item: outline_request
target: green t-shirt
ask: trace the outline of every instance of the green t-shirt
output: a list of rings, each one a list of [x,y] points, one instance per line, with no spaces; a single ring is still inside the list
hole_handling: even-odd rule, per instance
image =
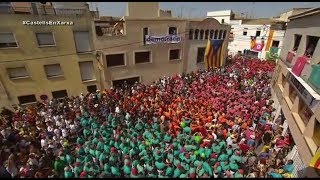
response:
[[[54,168],[55,172],[59,172],[64,170],[65,165],[66,165],[64,161],[60,159],[59,159],[57,160],[56,160],[54,164]]]
[[[112,166],[111,169],[112,174],[116,176],[120,176],[120,172],[119,168]]]
[[[230,162],[229,165],[230,166],[230,170],[232,170],[234,172],[238,171],[239,167],[237,163]]]
[[[171,176],[173,174],[174,170],[174,168],[172,167],[168,167],[166,170],[165,175],[167,176]]]
[[[230,168],[229,164],[225,165],[225,163],[221,163],[222,170],[225,171],[230,170]]]
[[[177,167],[174,171],[173,178],[178,178],[181,174],[181,172]]]
[[[211,176],[213,176],[213,171],[211,167],[207,162],[203,162],[203,168],[205,171],[206,172]]]
[[[226,162],[224,161],[228,160],[228,155],[226,154],[221,154],[218,159],[218,161],[222,162]]]
[[[65,171],[64,173],[64,177],[67,178],[72,178],[73,176],[73,175],[72,171]]]
[[[165,164],[163,162],[159,162],[157,161],[156,160],[155,165],[155,166],[158,167],[156,168],[161,170],[165,168]]]
[[[123,168],[123,170],[126,175],[130,175],[131,171],[131,167],[125,165]]]

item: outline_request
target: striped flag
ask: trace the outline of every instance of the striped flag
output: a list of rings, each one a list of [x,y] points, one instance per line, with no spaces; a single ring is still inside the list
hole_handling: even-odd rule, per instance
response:
[[[222,39],[210,39],[212,40],[208,40],[208,41],[205,52],[205,57],[206,68],[209,69],[215,67],[221,67],[223,63],[224,55],[224,40]]]

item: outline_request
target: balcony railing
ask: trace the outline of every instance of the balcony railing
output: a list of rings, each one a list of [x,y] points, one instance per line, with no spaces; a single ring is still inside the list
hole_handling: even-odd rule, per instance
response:
[[[37,14],[44,15],[69,15],[73,14],[74,15],[78,15],[85,14],[87,11],[87,9],[77,9],[59,8],[55,8],[51,6],[46,6],[40,7],[34,8],[36,7],[20,7],[4,6],[0,6],[0,14],[30,14],[39,15]]]

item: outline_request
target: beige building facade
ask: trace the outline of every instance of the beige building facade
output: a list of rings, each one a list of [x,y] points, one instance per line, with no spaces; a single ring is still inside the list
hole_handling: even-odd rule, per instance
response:
[[[7,4],[7,8],[0,8],[3,10],[0,15],[1,22],[0,27],[0,107],[4,106],[9,107],[13,104],[22,104],[27,105],[41,100],[40,96],[45,95],[50,98],[54,97],[59,98],[66,96],[76,96],[83,92],[100,88],[98,83],[100,80],[94,50],[92,35],[92,19],[88,8],[84,8],[72,13],[67,9],[51,7],[51,4],[33,6],[31,3],[26,3],[21,6],[14,4]],[[60,15],[53,13],[58,10]],[[39,11],[38,6],[43,6]],[[44,9],[49,13],[44,13]],[[66,14],[60,14],[66,12]]]
[[[171,17],[171,12],[160,10],[158,3],[128,3],[127,15],[116,20],[111,18],[108,20],[101,18],[95,21],[95,25],[96,33],[94,38],[97,51],[101,54],[100,61],[103,65],[103,82],[105,89],[121,82],[126,81],[132,83],[138,81],[149,84],[155,81],[161,77],[187,72],[195,71],[198,69],[204,69],[204,49],[207,43],[208,38],[217,39],[227,39],[230,31],[230,26],[221,24],[217,20],[213,19],[190,20]],[[175,37],[179,39],[165,42],[159,39],[153,42],[149,42],[148,36],[152,38]],[[225,43],[225,50],[223,54],[227,55],[227,43]]]
[[[205,48],[208,38],[227,38],[230,30],[229,26],[221,24],[214,19],[190,20],[172,17],[171,12],[159,9],[159,3],[150,2],[142,3],[129,1],[126,16],[120,18],[110,17],[100,17],[98,12],[90,12],[86,4],[47,3],[43,4],[39,3],[6,4],[5,12],[0,12],[0,18],[9,20],[0,24],[0,106],[10,107],[13,103],[25,105],[32,104],[42,99],[45,94],[49,99],[70,96],[77,96],[81,93],[98,89],[105,89],[123,84],[123,82],[132,83],[139,81],[148,84],[157,80],[161,77],[193,71],[204,67],[204,53],[198,52],[199,48]],[[65,5],[68,9],[62,9]],[[58,21],[65,24],[57,24]]]
[[[320,57],[320,43],[318,42],[320,37],[320,8],[316,8],[289,17],[289,20],[285,36],[283,45],[277,67],[274,74],[272,86],[275,94],[281,106],[284,115],[287,121],[291,133],[297,146],[298,152],[305,166],[309,165],[312,158],[319,149],[320,143],[320,73],[319,69]]]

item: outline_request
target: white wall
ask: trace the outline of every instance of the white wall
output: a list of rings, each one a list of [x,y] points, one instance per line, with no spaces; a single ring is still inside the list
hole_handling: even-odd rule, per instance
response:
[[[228,48],[230,53],[234,55],[239,51],[243,52],[246,49],[250,49],[250,46],[251,36],[255,36],[258,29],[262,31],[261,32],[260,37],[257,37],[256,41],[259,42],[261,42],[261,38],[266,35],[265,40],[265,45],[267,41],[267,37],[269,34],[269,30],[270,25],[267,25],[265,31],[264,31],[263,27],[265,26],[261,25],[248,25],[244,24],[242,25],[232,25],[231,28],[233,28],[232,31],[234,35],[234,40],[229,43],[229,47]],[[265,56],[265,47],[261,53],[260,51],[258,57],[261,58]],[[244,28],[248,28],[246,36],[243,35]]]
[[[213,18],[219,21],[219,23],[222,23],[222,19],[224,19],[224,23],[229,24],[230,22],[231,10],[224,10],[222,11],[217,11],[207,12],[207,17],[209,18]]]

